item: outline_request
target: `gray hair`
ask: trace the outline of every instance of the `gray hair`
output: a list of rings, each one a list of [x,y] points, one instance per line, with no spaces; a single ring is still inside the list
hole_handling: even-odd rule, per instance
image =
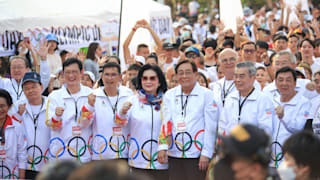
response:
[[[230,48],[226,48],[220,52],[218,57],[220,64],[221,62],[221,57],[224,53],[229,52],[230,52],[234,53],[236,57],[235,58],[237,61],[238,57],[238,53],[234,50]]]
[[[274,58],[276,59],[277,58],[280,56],[284,55],[288,55],[289,56],[289,60],[291,64],[296,64],[296,56],[292,53],[286,50],[281,51],[277,52]]]
[[[236,68],[247,68],[248,70],[249,76],[251,77],[255,75],[256,75],[256,70],[255,65],[251,62],[245,61],[247,62],[241,62],[236,64]]]

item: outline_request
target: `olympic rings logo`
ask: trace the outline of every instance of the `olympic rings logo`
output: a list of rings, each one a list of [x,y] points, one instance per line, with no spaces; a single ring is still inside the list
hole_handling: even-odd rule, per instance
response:
[[[27,148],[27,151],[29,151],[32,147],[38,150],[39,150],[40,154],[40,156],[38,156],[33,159],[32,158],[29,154],[28,156],[28,160],[27,163],[31,165],[28,168],[28,170],[34,170],[35,172],[36,168],[35,170],[35,165],[39,164],[39,162],[40,164],[43,158],[45,164],[47,163],[48,159],[47,154],[49,150],[49,148],[46,150],[44,154],[43,153],[41,149],[39,149],[41,148],[35,145],[32,145]]]
[[[9,174],[3,177],[3,173],[2,176],[2,178],[5,179],[19,179],[19,177],[14,173],[18,166],[17,164],[13,169],[12,173],[10,173],[10,169],[6,166],[2,165],[0,165],[0,168],[3,169],[1,170],[6,169],[8,173]]]
[[[283,152],[283,148],[281,144],[277,141],[273,141],[271,145],[272,149],[274,149],[274,150],[271,155],[271,159],[275,162],[275,167],[277,167],[278,169],[279,163],[283,158],[284,156],[285,155],[281,152]],[[280,149],[280,152],[277,153],[277,149]]]
[[[199,131],[198,131],[194,137],[194,140],[193,140],[191,135],[187,132],[180,132],[176,134],[174,141],[173,141],[175,145],[177,149],[178,150],[182,152],[181,158],[187,158],[187,156],[185,154],[186,151],[190,150],[190,147],[191,149],[193,142],[195,146],[199,151],[202,151],[202,148],[203,146],[201,142],[197,140],[199,134],[204,132],[204,129],[203,129]],[[177,140],[179,135],[183,136],[181,135],[186,134],[188,136],[189,140],[184,144],[180,142]],[[172,144],[171,147],[168,149],[172,149]],[[173,136],[172,139],[173,140]]]

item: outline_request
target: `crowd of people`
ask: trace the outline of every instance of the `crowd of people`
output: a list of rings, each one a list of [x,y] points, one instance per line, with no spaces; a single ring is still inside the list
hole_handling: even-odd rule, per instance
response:
[[[1,178],[40,179],[103,179],[209,179],[320,179],[320,77],[320,6],[316,4],[309,4],[310,15],[301,9],[301,4],[286,9],[286,4],[282,0],[272,9],[260,8],[254,15],[251,9],[245,7],[244,18],[237,18],[237,28],[235,32],[224,27],[223,22],[219,20],[219,10],[215,9],[210,13],[199,13],[197,1],[191,1],[192,11],[178,13],[173,23],[175,38],[174,42],[161,39],[145,19],[137,21],[123,44],[124,59],[114,56],[107,56],[97,41],[90,43],[87,52],[81,51],[75,54],[59,49],[59,41],[55,34],[48,34],[45,39],[40,40],[37,49],[32,46],[27,37],[16,44],[16,55],[9,57],[8,70],[0,80],[0,140]],[[130,52],[129,46],[136,32],[143,28],[149,31],[156,45],[152,48],[146,44],[138,44],[136,52]],[[289,18],[291,13],[295,13],[297,18]],[[4,60],[0,65],[4,68]]]

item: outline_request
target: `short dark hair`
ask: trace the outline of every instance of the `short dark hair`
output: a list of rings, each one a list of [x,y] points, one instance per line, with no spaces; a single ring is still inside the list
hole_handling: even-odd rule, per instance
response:
[[[99,43],[95,42],[91,42],[93,43],[90,43],[88,49],[86,58],[88,59],[95,60],[95,54],[97,47],[98,49]]]
[[[158,65],[158,57],[155,53],[151,53],[147,58],[148,60],[148,58],[152,58],[155,59],[155,60]]]
[[[295,134],[294,134],[285,141],[283,148],[283,153],[287,153],[291,155],[294,159],[297,165],[300,165],[309,166],[310,170],[310,173],[309,178],[314,179],[312,178],[320,177],[320,172],[318,169],[318,165],[320,161],[320,140],[317,136],[310,132],[306,131],[301,131]]]
[[[117,56],[110,56],[108,57],[106,62],[107,62],[112,58],[116,59],[117,60],[119,65],[121,64],[120,58]]]
[[[243,49],[245,45],[250,45],[250,44],[254,45],[255,49],[257,49],[255,42],[251,41],[246,41],[242,43],[241,43],[240,47],[241,51]]]
[[[297,74],[295,70],[289,67],[284,67],[280,69],[276,72],[275,79],[277,79],[278,75],[282,73],[291,72],[295,82],[297,79]]]
[[[180,51],[184,53],[187,48],[191,46],[188,45],[180,45],[179,50]]]
[[[183,40],[183,43],[189,41],[193,42],[191,43],[193,44],[197,43],[196,42],[194,39],[190,38]]]
[[[82,63],[80,60],[74,57],[70,58],[66,59],[66,60],[63,64],[63,72],[65,68],[65,67],[69,66],[73,64],[77,64],[79,68],[80,72],[81,72],[83,68]]]
[[[229,47],[230,45],[232,49],[234,46],[234,42],[232,40],[228,39],[223,42],[223,47],[225,47],[229,45]]]
[[[269,46],[267,42],[266,41],[262,41],[258,40],[257,42],[256,40],[256,46],[260,48],[268,50],[269,48]]]
[[[10,107],[13,103],[13,101],[11,95],[8,93],[9,92],[4,89],[0,89],[0,97],[4,98],[5,99],[8,106]]]
[[[313,41],[307,38],[308,39],[304,39],[300,42],[299,47],[301,48],[303,43],[306,41],[310,43],[313,48],[315,48],[316,47]]]
[[[296,38],[299,40],[299,36],[295,34],[291,34],[288,39],[295,37]]]
[[[314,41],[315,46],[318,47],[320,46],[320,38],[316,39]]]
[[[61,56],[59,57],[61,57],[69,53],[67,50],[62,50],[59,55]]]
[[[200,78],[200,75],[202,78],[203,76],[207,89],[209,86],[207,78],[203,73],[200,72],[198,73]]]
[[[140,51],[141,48],[148,48],[148,45],[141,43],[143,44],[139,44],[137,47],[137,52]]]
[[[141,66],[137,64],[132,64],[128,67],[128,71],[134,70],[139,71],[141,68]]]
[[[217,41],[211,38],[207,39],[203,42],[203,47],[206,48],[211,47],[215,50],[217,46]]]
[[[197,72],[197,68],[196,64],[192,61],[186,60],[182,60],[184,61],[181,61],[176,65],[175,70],[176,75],[178,73],[178,69],[182,64],[189,63],[192,67],[193,72]]]
[[[105,66],[102,67],[102,71],[103,73],[105,69],[110,68],[117,68],[119,75],[121,74],[121,69],[120,65],[114,62],[109,62],[103,65]]]
[[[137,78],[137,89],[143,89],[142,86],[142,82],[141,84],[142,78],[144,71],[149,70],[153,70],[157,75],[160,85],[157,90],[158,91],[163,91],[161,92],[165,93],[167,89],[167,85],[165,77],[162,71],[159,66],[147,64],[143,66],[142,67],[139,71]]]

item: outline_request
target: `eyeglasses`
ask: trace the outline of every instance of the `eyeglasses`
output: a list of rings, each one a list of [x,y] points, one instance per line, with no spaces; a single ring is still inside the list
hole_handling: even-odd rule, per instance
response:
[[[195,54],[187,54],[186,57],[189,58],[197,58],[199,56]]]
[[[246,53],[253,53],[257,50],[253,49],[244,49],[243,51]]]
[[[65,76],[66,75],[75,74],[80,74],[80,71],[73,70],[71,71],[64,71]]]
[[[114,78],[120,75],[116,73],[104,73],[104,76]]]
[[[228,62],[233,63],[237,60],[236,59],[235,57],[232,57],[228,59],[223,59],[220,61],[224,64],[226,64]]]
[[[187,75],[185,76],[189,76],[193,74],[193,72],[191,71],[184,71],[186,72],[182,71],[179,71],[177,74],[180,76]]]
[[[147,77],[149,76],[143,76],[142,79],[142,81],[147,81],[148,80],[152,81],[156,81],[157,77],[158,76],[153,76]]]

